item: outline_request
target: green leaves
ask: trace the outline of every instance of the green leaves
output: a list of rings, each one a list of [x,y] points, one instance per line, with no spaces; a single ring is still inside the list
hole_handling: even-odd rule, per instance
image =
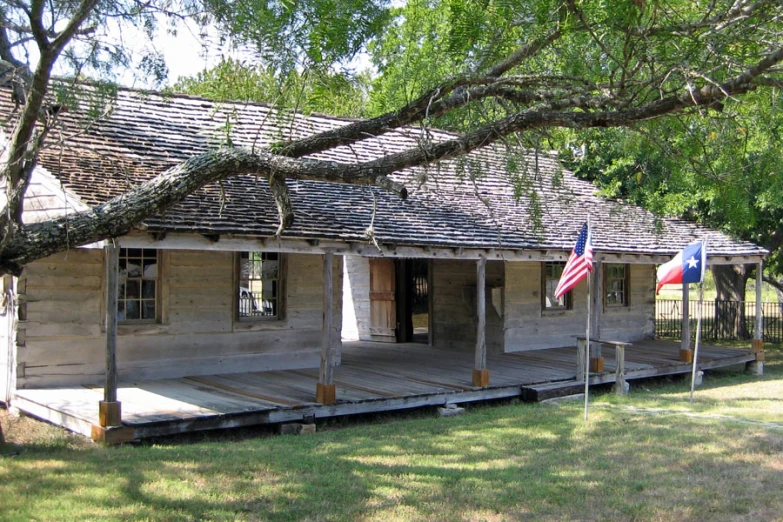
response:
[[[320,69],[312,69],[301,73],[295,70],[285,74],[276,73],[273,69],[228,59],[209,70],[201,72],[193,78],[182,79],[173,86],[171,90],[201,96],[218,101],[248,101],[268,103],[277,107],[296,110],[306,113],[318,112],[334,115],[353,117],[363,116],[367,97],[367,85],[369,81],[365,76],[350,76],[346,74],[333,73]]]
[[[205,0],[205,4],[214,21],[223,33],[255,49],[266,65],[278,71],[288,72],[298,67],[329,65],[352,58],[366,42],[381,32],[388,22],[388,0],[279,0],[275,1],[257,0],[232,1],[228,0]]]

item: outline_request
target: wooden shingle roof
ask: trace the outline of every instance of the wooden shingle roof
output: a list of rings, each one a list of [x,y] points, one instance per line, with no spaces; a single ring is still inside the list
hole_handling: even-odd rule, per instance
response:
[[[765,249],[689,222],[658,217],[638,207],[599,198],[593,185],[577,179],[551,155],[531,153],[510,157],[501,146],[489,146],[460,159],[394,173],[393,177],[406,184],[410,195],[405,201],[381,189],[324,182],[287,180],[296,222],[282,237],[367,242],[366,229],[372,224],[376,241],[398,245],[520,250],[535,249],[570,251],[583,221],[591,219],[595,251],[651,255],[672,255],[694,240],[707,239],[711,255],[738,257],[764,256]],[[316,115],[304,116],[277,112],[262,104],[216,103],[189,96],[169,96],[121,89],[108,115],[87,126],[80,125],[79,111],[70,107],[40,158],[40,165],[53,174],[67,191],[89,206],[100,203],[188,158],[219,147],[230,139],[234,146],[263,148],[272,143],[345,125],[351,120]],[[271,237],[277,229],[278,217],[273,197],[264,178],[242,175],[203,188],[169,210],[144,222],[144,227],[151,232],[229,234],[245,237]],[[414,147],[423,134],[419,128],[405,128],[312,156],[319,159],[348,163],[375,158]],[[0,94],[0,111],[9,115],[14,108],[6,91]],[[428,139],[441,140],[450,137],[446,132],[428,131]]]

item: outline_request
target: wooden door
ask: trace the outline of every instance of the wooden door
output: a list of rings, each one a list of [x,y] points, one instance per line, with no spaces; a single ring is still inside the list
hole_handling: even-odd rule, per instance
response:
[[[395,264],[393,259],[381,258],[370,258],[370,333],[373,340],[388,342],[396,342],[396,330],[397,324],[395,294]]]

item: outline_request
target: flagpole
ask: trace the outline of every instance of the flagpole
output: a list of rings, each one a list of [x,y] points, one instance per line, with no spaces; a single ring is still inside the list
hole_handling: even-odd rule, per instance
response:
[[[584,379],[585,383],[584,400],[584,420],[586,424],[588,421],[588,414],[589,378],[590,346],[590,332],[591,302],[591,280],[590,273],[588,270],[587,277],[587,313],[586,336],[586,342],[584,368]]]
[[[697,319],[696,339],[695,340],[692,367],[692,376],[690,392],[690,403],[693,404],[693,398],[695,385],[695,381],[697,369],[698,352],[700,340],[701,327],[704,289],[704,275],[702,275],[699,285],[699,295]],[[706,239],[702,243],[702,252],[705,252],[703,258],[706,262]],[[702,268],[702,274],[706,273],[706,263],[703,263]]]
[[[590,330],[591,308],[591,270],[587,269],[587,310],[586,333],[586,343],[584,369],[585,374],[584,377],[585,384],[584,399],[584,422],[588,423],[589,399],[589,371],[590,349]],[[587,237],[590,238],[590,219],[588,214],[587,226],[588,232]]]

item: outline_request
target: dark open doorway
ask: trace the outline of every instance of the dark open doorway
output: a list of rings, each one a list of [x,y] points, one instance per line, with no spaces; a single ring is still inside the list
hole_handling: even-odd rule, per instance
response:
[[[413,342],[430,344],[429,261],[422,259],[403,259],[397,261],[397,315],[399,319],[397,335],[397,342]]]

